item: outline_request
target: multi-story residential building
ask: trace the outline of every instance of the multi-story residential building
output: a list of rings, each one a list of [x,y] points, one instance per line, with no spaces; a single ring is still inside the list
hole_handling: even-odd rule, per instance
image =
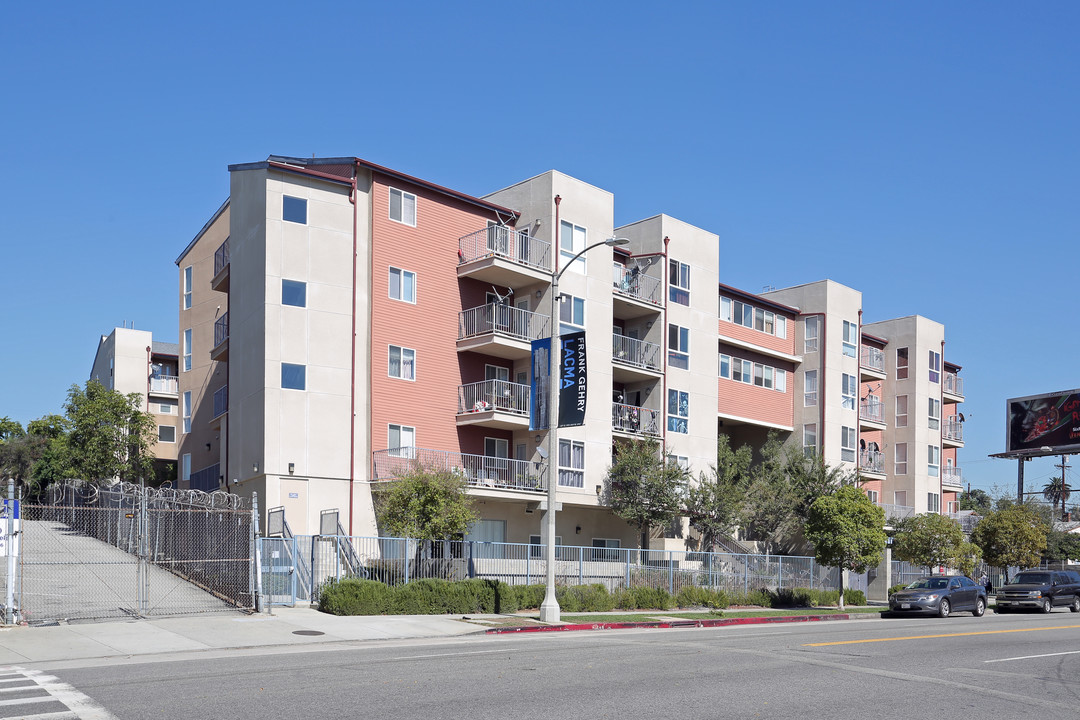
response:
[[[833,463],[859,469],[870,497],[887,507],[946,510],[953,498],[941,479],[959,475],[954,454],[960,440],[946,419],[959,420],[956,365],[939,365],[937,385],[921,362],[935,341],[940,357],[943,327],[919,317],[861,326],[862,294],[829,280],[756,295],[719,284],[719,237],[663,214],[616,228],[612,193],[553,170],[478,198],[355,158],[303,159],[272,157],[264,162],[231,166],[231,195],[179,257],[181,445],[182,485],[259,494],[261,508],[281,506],[294,532],[318,532],[322,512],[337,510],[346,533],[377,534],[372,493],[416,462],[460,472],[480,506],[473,539],[539,544],[548,481],[558,483],[557,542],[602,547],[637,545],[636,532],[602,504],[603,481],[617,441],[652,437],[695,476],[715,461],[718,432],[758,448],[772,431]],[[532,429],[531,342],[551,336],[555,318],[560,334],[585,331],[590,397],[582,426],[560,428],[554,457],[546,457],[547,431]],[[686,548],[686,521],[649,538],[653,548]],[[926,466],[896,466],[897,442],[928,458]],[[897,393],[909,396],[910,426],[893,417]],[[898,378],[896,349],[909,350],[911,378]],[[934,390],[939,401],[936,441],[930,424]],[[935,477],[929,462],[934,445],[941,452]],[[561,272],[554,314],[551,281]],[[602,244],[611,237],[626,240],[619,248]],[[929,411],[916,421],[916,402]],[[577,252],[598,245],[568,266]]]
[[[155,480],[159,482],[176,479],[178,427],[177,422],[178,379],[177,375],[178,347],[175,343],[154,341],[152,332],[123,327],[114,329],[110,334],[101,336],[89,378],[106,387],[126,395],[135,393],[140,396],[140,408],[154,416],[157,427],[157,438],[153,447]]]

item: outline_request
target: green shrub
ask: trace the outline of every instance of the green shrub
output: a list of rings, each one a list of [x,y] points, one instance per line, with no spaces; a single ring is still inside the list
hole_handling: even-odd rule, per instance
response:
[[[746,592],[734,592],[729,595],[729,599],[730,605],[744,605],[753,606],[772,607],[773,597],[771,593],[765,589],[757,589]]]
[[[770,592],[772,602],[771,607],[778,608],[788,608],[809,607],[814,604],[814,599],[813,592],[805,588],[782,588],[775,591]]]
[[[391,611],[395,614],[444,614],[448,612],[448,581],[428,577],[395,587],[392,598],[392,607]]]
[[[562,588],[556,588],[556,597],[563,612],[573,613],[578,612],[603,612],[613,610],[614,602],[612,597],[603,584],[586,585],[573,586]]]
[[[511,613],[515,613],[519,609],[518,596],[513,586],[501,581],[486,581],[492,584],[494,595],[494,607],[491,612],[506,614]]]
[[[858,606],[863,606],[867,604],[865,594],[862,590],[851,589],[849,588],[844,590],[844,599],[845,605]]]
[[[530,585],[523,585],[513,586],[517,599],[517,605],[519,609],[538,609],[541,605],[545,596],[546,590],[546,585],[542,584],[534,584]]]
[[[319,595],[319,610],[326,613],[338,615],[378,615],[388,613],[391,607],[391,589],[385,584],[370,580],[363,580],[355,578],[345,578],[341,580],[330,580],[321,587]]]
[[[687,608],[698,607],[703,607],[715,609],[720,609],[728,607],[728,600],[726,594],[721,590],[715,590],[698,586],[690,585],[681,588],[676,597],[676,601],[679,607]]]
[[[888,590],[888,594],[890,597],[896,592],[907,587],[907,584],[899,584],[891,586]]]

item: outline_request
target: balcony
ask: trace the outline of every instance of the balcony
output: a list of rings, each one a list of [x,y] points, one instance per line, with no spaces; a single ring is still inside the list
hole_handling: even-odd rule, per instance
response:
[[[636,382],[644,380],[654,380],[662,374],[661,361],[661,350],[660,345],[621,335],[613,332],[612,360],[613,366],[613,379],[617,382]]]
[[[629,268],[617,262],[613,264],[613,316],[622,319],[631,319],[658,312],[663,307],[662,284],[660,279],[647,275],[636,268]]]
[[[178,396],[178,379],[176,376],[163,375],[149,378],[149,393],[153,395],[162,395],[174,398]]]
[[[882,429],[884,425],[884,403],[879,399],[875,397],[860,400],[859,413],[860,421],[861,425],[868,429]]]
[[[636,406],[612,402],[612,428],[614,432],[643,437],[661,437],[660,423],[661,419],[660,411],[648,409]]]
[[[488,380],[459,386],[457,426],[473,425],[513,430],[529,427],[529,414],[530,386],[503,380]]]
[[[864,379],[883,379],[886,377],[885,366],[885,355],[883,351],[877,348],[864,345],[861,346],[860,367]]]
[[[981,518],[977,515],[969,512],[967,513],[946,513],[946,516],[958,523],[965,534],[970,534],[974,529]]]
[[[550,243],[511,228],[500,226],[491,226],[459,238],[458,262],[458,276],[474,278],[483,282],[509,287],[532,284],[538,281],[550,280],[552,264]]]
[[[963,423],[959,420],[958,416],[950,416],[944,424],[942,430],[942,436],[943,444],[948,446],[957,447],[963,446]]]
[[[462,477],[469,487],[476,488],[541,493],[546,491],[546,467],[544,463],[411,447],[404,447],[373,451],[373,481],[395,480],[411,470],[447,470]]]
[[[943,489],[958,490],[963,490],[964,486],[962,476],[961,468],[957,467],[950,467],[946,466],[942,471],[941,482]]]
[[[962,402],[964,398],[963,378],[952,372],[944,372],[943,392],[946,400],[950,400],[954,402]]]
[[[458,351],[472,351],[509,359],[523,359],[529,357],[532,340],[546,337],[551,330],[548,316],[502,304],[492,303],[459,312],[459,331],[457,345]]]
[[[211,351],[211,359],[217,361],[227,360],[229,348],[229,313],[227,312],[215,321],[214,328],[214,345]]]
[[[224,385],[213,393],[213,414],[212,419],[215,420],[228,412],[228,386]]]
[[[892,526],[901,520],[915,516],[915,508],[911,506],[879,503],[879,505],[885,512],[885,517],[886,525]]]
[[[884,455],[879,451],[864,450],[859,453],[859,472],[867,474],[885,475],[884,462]]]
[[[216,291],[223,292],[228,292],[229,288],[230,263],[229,258],[229,239],[227,238],[215,252],[214,259],[214,276],[211,281],[211,288]]]

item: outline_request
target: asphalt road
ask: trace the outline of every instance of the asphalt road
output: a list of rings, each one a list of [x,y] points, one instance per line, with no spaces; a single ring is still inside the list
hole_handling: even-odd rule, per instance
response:
[[[47,670],[119,718],[196,718],[265,719],[374,717],[419,719],[610,718],[909,718],[915,715],[968,718],[1080,717],[1080,615],[1055,610],[1053,614],[957,615],[945,620],[909,618],[745,626],[710,629],[592,631],[470,637],[433,641],[343,643],[314,652],[295,648],[280,651],[188,653],[161,662],[55,663]]]

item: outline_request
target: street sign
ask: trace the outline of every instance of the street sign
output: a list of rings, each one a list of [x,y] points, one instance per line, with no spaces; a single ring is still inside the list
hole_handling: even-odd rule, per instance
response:
[[[19,500],[4,499],[0,508],[0,556],[6,557],[11,554],[18,556],[19,552],[20,512]],[[9,515],[13,520],[13,531],[15,535],[13,543],[9,542],[8,531],[8,523]]]

